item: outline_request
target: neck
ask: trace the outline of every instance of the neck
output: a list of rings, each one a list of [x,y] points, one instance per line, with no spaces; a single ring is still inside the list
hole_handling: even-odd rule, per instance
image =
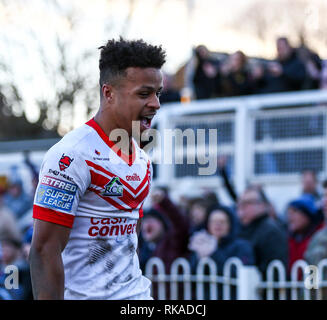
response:
[[[119,128],[116,124],[111,121],[107,121],[107,119],[111,119],[111,118],[105,110],[101,107],[100,108],[94,117],[94,121],[98,124],[107,136],[110,137],[111,132],[116,129],[121,129],[123,128]],[[132,152],[132,136],[129,136],[129,151]]]

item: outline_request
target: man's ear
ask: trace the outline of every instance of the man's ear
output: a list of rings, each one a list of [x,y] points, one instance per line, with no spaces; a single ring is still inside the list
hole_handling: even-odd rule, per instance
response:
[[[102,97],[103,100],[107,101],[107,103],[111,104],[113,100],[114,96],[114,89],[112,85],[107,84],[103,84],[101,89]]]

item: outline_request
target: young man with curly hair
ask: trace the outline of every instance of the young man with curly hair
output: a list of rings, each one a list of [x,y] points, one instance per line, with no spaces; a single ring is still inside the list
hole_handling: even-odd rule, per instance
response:
[[[147,44],[142,40],[128,41],[121,38],[117,40],[110,40],[101,49],[99,65],[101,94],[100,107],[94,118],[82,126],[70,132],[47,152],[41,167],[39,183],[35,196],[33,214],[35,221],[30,256],[31,273],[34,298],[39,299],[152,299],[150,295],[150,281],[142,275],[137,254],[138,234],[140,219],[143,215],[142,206],[149,192],[152,175],[151,163],[147,155],[138,145],[133,136],[133,125],[139,124],[140,133],[151,127],[152,118],[160,107],[159,96],[162,89],[162,74],[160,69],[165,62],[165,53],[161,47]]]

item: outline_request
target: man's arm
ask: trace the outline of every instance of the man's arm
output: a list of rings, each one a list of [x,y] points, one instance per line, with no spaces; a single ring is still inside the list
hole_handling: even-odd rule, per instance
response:
[[[141,224],[141,220],[143,219],[139,219],[137,223],[136,230],[138,238],[140,236]]]
[[[64,249],[67,243],[71,229],[60,225],[36,219],[34,225],[33,237],[29,256],[31,277],[32,282],[33,294],[35,300],[57,300],[64,299],[64,271],[61,253]]]

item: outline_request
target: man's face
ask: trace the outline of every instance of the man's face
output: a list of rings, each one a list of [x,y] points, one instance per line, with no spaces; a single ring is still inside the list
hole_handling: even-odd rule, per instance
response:
[[[292,51],[292,47],[290,46],[288,42],[283,39],[279,39],[277,42],[277,46],[278,58],[282,61],[288,59],[291,55]]]
[[[307,171],[309,172],[304,172],[302,175],[302,188],[304,193],[312,193],[316,192],[316,185],[317,183],[315,175],[311,172]]]
[[[291,232],[301,232],[301,231],[306,229],[310,224],[310,220],[309,219],[305,214],[298,210],[294,208],[290,207],[287,211],[288,227]]]
[[[152,216],[144,218],[144,219],[141,225],[141,229],[142,235],[145,240],[149,242],[155,242],[159,240],[164,232],[164,227],[162,222],[158,219]]]
[[[190,218],[193,225],[199,225],[205,221],[206,215],[206,208],[199,204],[194,203],[190,210]]]
[[[151,121],[157,111],[160,107],[159,97],[163,86],[162,72],[158,69],[152,68],[137,68],[131,67],[126,69],[126,76],[121,79],[118,85],[112,87],[112,100],[110,104],[111,111],[110,113],[111,119],[115,124],[116,128],[125,129],[130,137],[132,134],[132,121],[140,121],[140,133],[151,127]]]
[[[237,212],[239,218],[242,224],[246,225],[252,222],[252,221],[266,210],[265,204],[261,201],[260,201],[259,197],[258,192],[254,191],[255,190],[251,190],[249,191],[245,191],[241,197],[238,203],[238,207]]]

